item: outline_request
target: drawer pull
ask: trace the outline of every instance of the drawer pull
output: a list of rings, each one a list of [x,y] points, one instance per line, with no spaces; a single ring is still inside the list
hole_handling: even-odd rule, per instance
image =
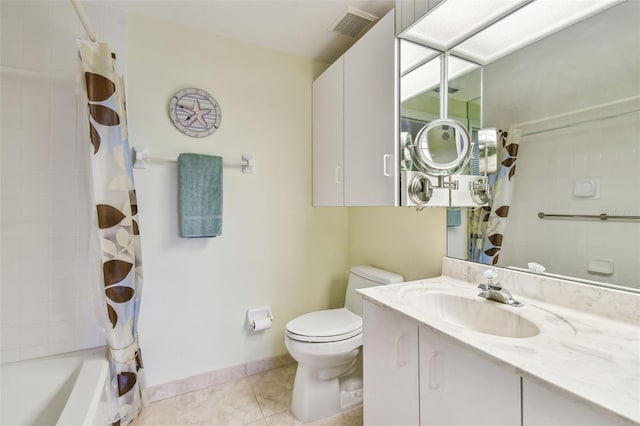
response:
[[[439,354],[437,351],[433,352],[429,360],[429,388],[433,390],[440,388],[440,384],[436,377],[437,372],[438,370],[437,366],[438,362]]]
[[[392,156],[389,154],[384,154],[383,157],[383,172],[386,177],[390,177],[391,175],[388,171],[388,159]]]
[[[404,339],[404,334],[401,334],[397,339],[396,343],[397,351],[397,356],[396,358],[397,366],[401,368],[405,366],[406,366],[406,360],[404,356],[404,352],[402,351],[402,347]]]

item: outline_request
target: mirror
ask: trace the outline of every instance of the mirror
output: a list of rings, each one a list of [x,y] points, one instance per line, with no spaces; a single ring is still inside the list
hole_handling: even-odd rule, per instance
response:
[[[617,286],[637,292],[640,286],[640,134],[640,1],[627,0],[500,58],[486,63],[483,68],[482,109],[484,126],[517,129],[520,133],[512,197],[508,206],[508,215],[498,248],[497,265],[528,270],[531,262],[547,268],[545,272],[598,285]],[[468,259],[468,210],[464,210],[460,226],[448,228],[448,256]],[[598,219],[601,213],[620,218],[604,220]]]
[[[496,160],[485,162],[480,158],[486,153],[495,153],[494,149],[478,150],[478,132],[480,128],[480,99],[482,71],[479,65],[454,56],[447,55],[447,61],[443,64],[445,55],[438,51],[400,38],[400,116],[399,120],[401,163],[401,206],[430,206],[477,205],[478,198],[471,197],[472,176],[481,174],[480,164],[493,164]],[[443,72],[447,75],[447,79],[440,79]],[[443,178],[455,174],[455,178]],[[446,94],[441,96],[443,89]]]
[[[419,169],[428,174],[438,176],[447,176],[458,172],[466,166],[469,160],[471,152],[471,144],[468,132],[460,123],[449,119],[438,119],[428,123],[419,131],[411,150],[412,159]]]

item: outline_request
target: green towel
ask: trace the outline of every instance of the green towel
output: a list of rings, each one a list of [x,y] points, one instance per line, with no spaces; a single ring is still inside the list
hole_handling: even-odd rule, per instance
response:
[[[222,157],[196,154],[180,154],[178,158],[178,203],[180,227],[180,235],[184,238],[213,237],[221,235],[222,231],[223,185],[223,176],[222,171],[223,161]]]
[[[462,214],[461,209],[459,208],[448,208],[447,211],[447,226],[450,227],[461,226]]]

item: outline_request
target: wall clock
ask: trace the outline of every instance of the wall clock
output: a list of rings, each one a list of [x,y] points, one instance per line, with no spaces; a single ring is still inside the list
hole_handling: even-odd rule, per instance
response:
[[[221,109],[218,103],[210,94],[203,90],[194,88],[186,88],[175,93],[170,102],[169,107],[169,114],[172,121],[176,127],[183,133],[189,136],[196,137],[203,137],[208,136],[215,132],[219,127],[221,123]]]

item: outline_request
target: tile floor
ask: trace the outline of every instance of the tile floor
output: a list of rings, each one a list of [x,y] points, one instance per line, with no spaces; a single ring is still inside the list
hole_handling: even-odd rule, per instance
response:
[[[245,425],[254,426],[292,426],[303,425],[289,411],[291,395],[296,368],[296,363],[226,383],[167,399],[151,403],[136,420],[131,423],[132,426],[180,426],[184,425],[223,426]],[[332,417],[305,424],[317,426],[362,426],[362,408],[360,407]]]

